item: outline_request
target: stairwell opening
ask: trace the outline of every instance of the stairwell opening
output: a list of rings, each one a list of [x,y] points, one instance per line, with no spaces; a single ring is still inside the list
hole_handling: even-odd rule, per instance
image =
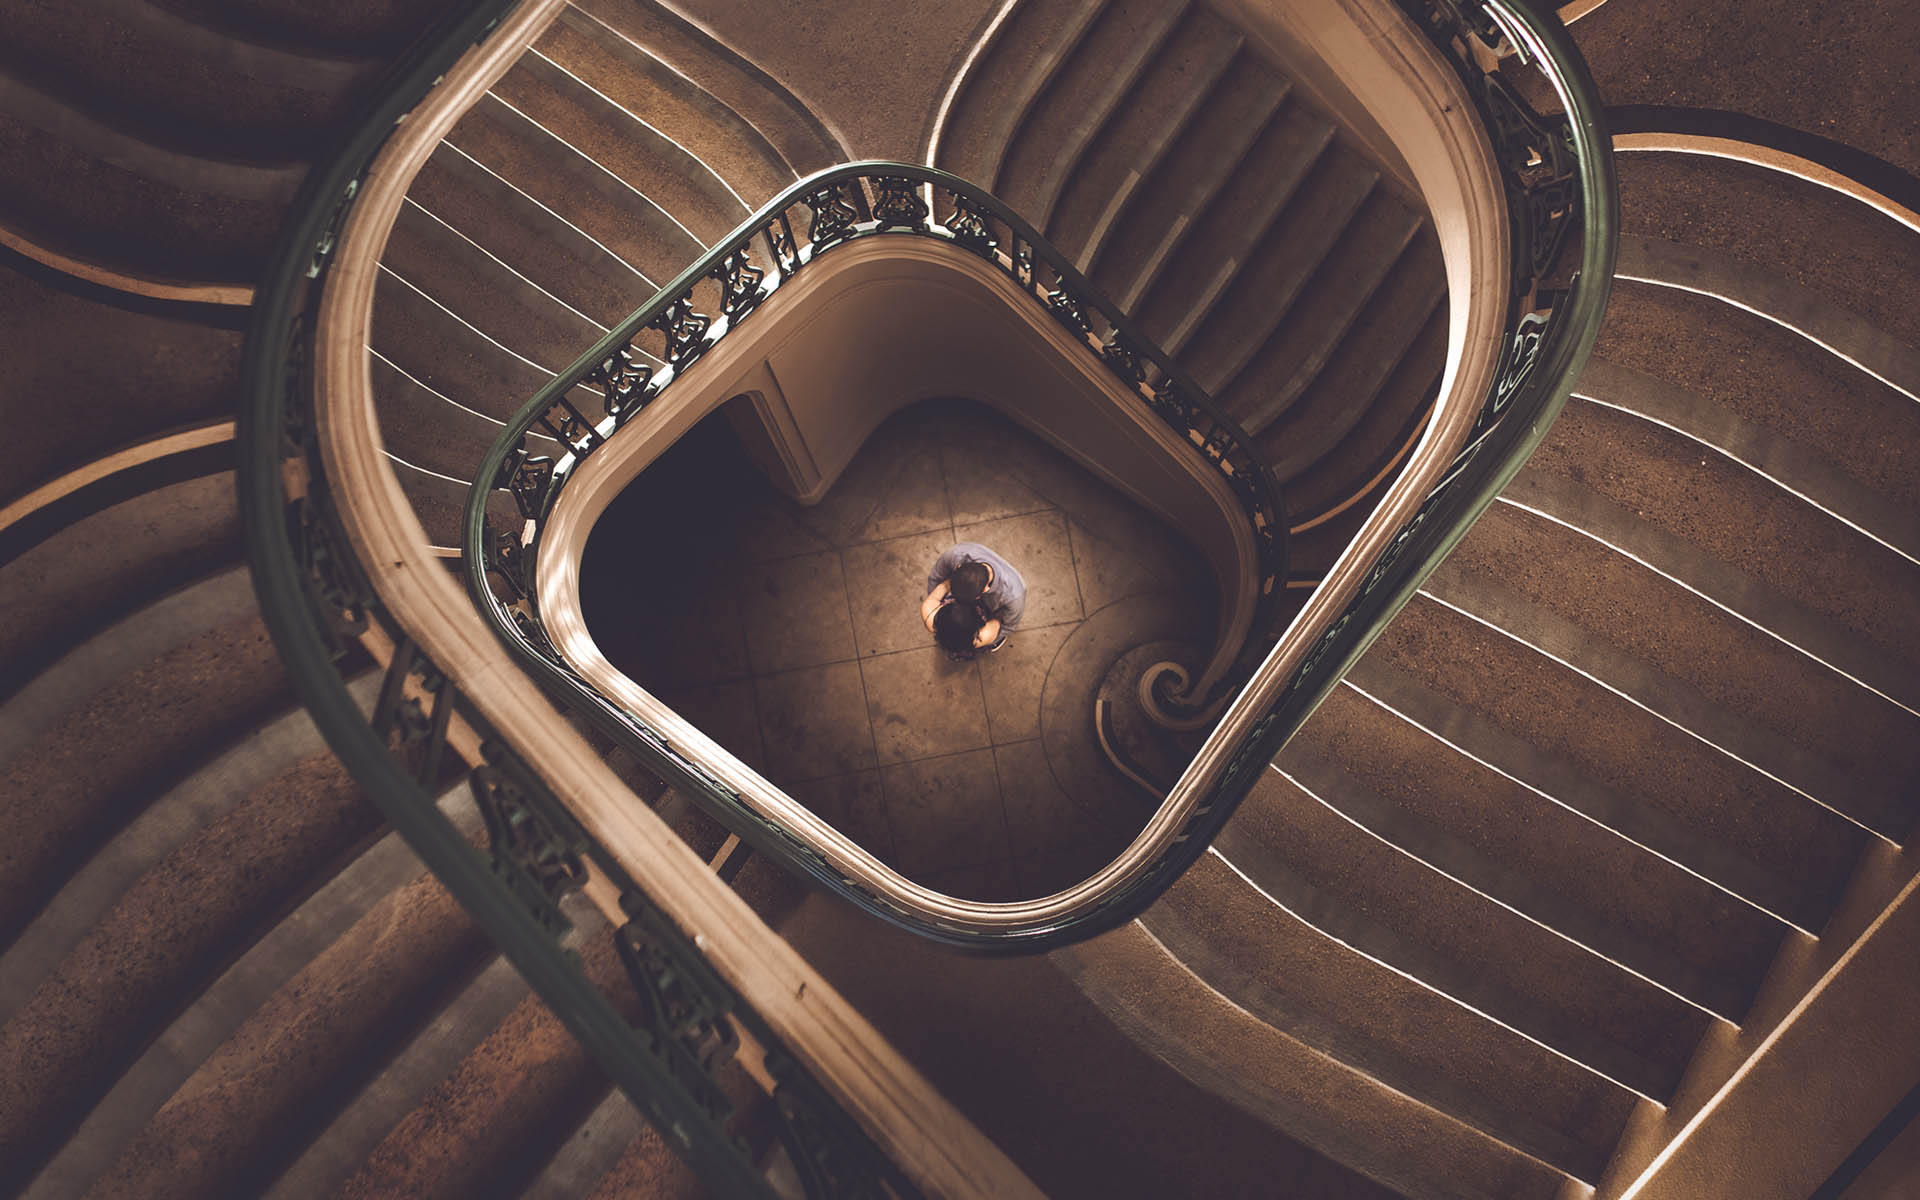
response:
[[[803,504],[774,485],[722,411],[705,418],[629,484],[595,524],[581,561],[580,594],[585,623],[610,662],[783,790],[906,877],[952,896],[990,902],[1042,897],[1086,879],[1135,838],[1160,799],[1103,754],[1095,701],[1128,691],[1146,656],[1195,667],[1213,641],[1217,599],[1204,556],[1182,535],[1043,440],[982,404],[949,398],[918,402],[880,424],[825,494]],[[1001,650],[956,663],[936,646],[919,619],[927,569],[944,548],[967,540],[992,546],[1020,569],[1029,587],[1023,621]],[[1131,755],[1178,768],[1207,731],[1173,735],[1121,717]],[[733,401],[736,428],[753,430],[744,396]]]

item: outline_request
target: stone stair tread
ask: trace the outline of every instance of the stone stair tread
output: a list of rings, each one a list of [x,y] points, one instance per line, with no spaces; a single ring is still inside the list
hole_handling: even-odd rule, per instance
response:
[[[1793,741],[1831,759],[1862,785],[1899,791],[1902,779],[1920,769],[1920,748],[1908,748],[1920,719],[1920,692],[1871,648],[1735,569],[1694,551],[1688,544],[1567,478],[1524,468],[1502,493],[1502,498],[1461,545],[1462,561],[1488,565],[1504,558],[1499,574],[1529,594]],[[1580,580],[1585,595],[1568,595],[1570,580]],[[1797,698],[1791,707],[1777,704],[1781,695]],[[1495,542],[1507,544],[1505,555],[1495,554]],[[1523,567],[1529,551],[1543,555]]]
[[[1307,739],[1296,736],[1283,750],[1273,765],[1295,788],[1268,791],[1295,817],[1283,823],[1290,841],[1282,849],[1323,887],[1392,918],[1404,932],[1435,914],[1434,920],[1453,929],[1412,934],[1431,946],[1448,947],[1459,957],[1494,963],[1485,970],[1500,977],[1542,975],[1547,981],[1510,977],[1509,987],[1541,989],[1542,999],[1626,1044],[1644,1038],[1650,1051],[1684,1062],[1705,1023],[1689,1019],[1671,1003],[1674,998],[1733,1023],[1744,1016],[1748,995],[1742,988],[1608,922],[1372,791],[1340,762]],[[1503,912],[1525,919],[1527,929],[1483,911],[1485,906],[1450,894],[1465,888]],[[1603,1014],[1580,1011],[1588,1003],[1606,1006]],[[1613,977],[1624,971],[1636,977],[1630,985]]]
[[[642,275],[647,282],[641,299],[628,307],[629,313],[699,256],[705,247],[695,236],[631,184],[563,140],[560,134],[491,92],[464,115],[446,139],[493,172],[581,230]]]
[[[1039,229],[1047,229],[1058,194],[1096,134],[1111,121],[1150,62],[1162,59],[1185,12],[1185,6],[1157,0],[1109,0],[1092,27],[1047,84],[1011,138],[990,190]]]
[[[363,1089],[274,1181],[264,1200],[302,1200],[305,1196],[336,1195],[343,1181],[356,1171],[383,1138],[464,1060],[528,995],[528,987],[507,960],[496,955],[461,993],[418,1033],[381,1073]]]
[[[591,237],[448,142],[442,142],[409,187],[408,198],[464,234],[537,286],[605,328],[615,326],[658,290],[634,268]]]
[[[112,622],[128,615],[127,606],[166,594],[238,561],[243,553],[233,473],[225,472],[160,487],[114,504],[69,525],[0,568],[0,678],[7,680],[0,701],[13,694],[61,656]]]
[[[581,0],[576,6],[670,66],[675,72],[749,122],[779,156],[795,179],[851,157],[819,118],[779,82],[692,21],[657,0]]]
[[[324,752],[285,771],[189,839],[140,877],[53,970],[0,1031],[0,1112],[10,1114],[0,1144],[56,1146],[186,1002],[305,892],[337,858],[372,833],[381,822],[336,759]]]
[[[1149,60],[1140,78],[1085,148],[1077,165],[1058,183],[1045,228],[1052,243],[1078,265],[1088,263],[1129,203],[1141,203],[1140,190],[1160,186],[1159,164],[1221,82],[1223,74],[1242,54],[1243,39],[1234,28],[1202,8],[1192,10],[1163,48]]]
[[[1103,11],[1107,0],[1081,0],[1071,4],[1017,4],[980,57],[955,99],[940,143],[933,151],[940,167],[993,192],[1003,154],[1032,103]]]
[[[1630,413],[1678,432],[1744,466],[1909,559],[1920,559],[1920,506],[1900,499],[1896,493],[1858,478],[1856,463],[1843,463],[1679,385],[1607,359],[1594,356],[1576,381],[1573,397]],[[1894,396],[1902,409],[1920,413],[1907,399]],[[1898,441],[1881,427],[1877,436],[1888,442]],[[1861,414],[1861,421],[1871,425],[1880,417]]]
[[[399,369],[379,353],[369,355],[373,399],[384,426],[397,431],[388,440],[389,453],[412,466],[459,479],[470,477],[504,426],[455,403]],[[536,443],[545,452],[556,444],[543,437]]]
[[[1250,886],[1235,870],[1250,848],[1216,844],[1218,851],[1200,860],[1142,919],[1141,924],[1198,978],[1249,1014],[1336,1060],[1566,1174],[1593,1175],[1632,1104],[1632,1094],[1391,970],[1363,952],[1275,906],[1275,900]],[[1314,905],[1314,918],[1334,918],[1350,935],[1361,923],[1296,882],[1283,882],[1269,863],[1252,868],[1271,886],[1285,887],[1290,899]]]
[[[0,807],[19,831],[0,852],[0,945],[10,941],[74,868],[178,775],[283,701],[289,688],[286,675],[260,617],[250,614],[200,632],[150,659],[125,661],[120,677],[73,708],[7,761],[0,775]],[[218,689],[198,685],[211,677],[223,680]]]
[[[242,953],[173,1020],[90,1111],[77,1130],[58,1149],[23,1196],[44,1200],[83,1194],[235,1033],[353,930],[360,950],[380,924],[394,924],[394,896],[423,880],[420,862],[397,833],[389,833],[340,866],[310,895]],[[465,836],[475,837],[482,820],[466,789],[457,788],[440,797],[439,807]],[[316,1060],[335,1066],[336,1055],[320,1054]],[[300,1000],[282,997],[282,1007],[298,1007]],[[377,1043],[368,1043],[376,1058],[382,1050]]]
[[[161,0],[162,4],[196,22],[234,36],[313,54],[332,54],[359,57],[387,57],[400,53],[445,11],[439,0],[381,0],[377,3],[344,5],[293,0]]]
[[[1149,1047],[1185,1075],[1335,1159],[1354,1166],[1412,1200],[1548,1200],[1561,1194],[1562,1175],[1372,1076],[1322,1052],[1280,1026],[1263,1022],[1201,977],[1138,921],[1100,938],[1055,952],[1052,958],[1132,1040]]]
[[[470,488],[440,477],[402,468],[395,468],[401,486],[424,529],[430,546],[458,549],[461,545],[465,507]]]
[[[140,1194],[184,1199],[259,1189],[328,1120],[335,1104],[380,1066],[477,967],[488,951],[484,937],[434,878],[426,875],[383,898],[240,1024],[118,1154],[89,1191],[89,1195]],[[355,1044],[359,1051],[349,1057],[332,1053],[341,1044]]]
[[[325,742],[304,708],[293,708],[260,725],[158,798],[74,873],[16,940],[0,956],[0,1023],[8,1022],[40,985],[148,873],[251,796],[325,753]],[[368,670],[348,685],[357,703],[369,713],[380,681],[378,673]]]
[[[266,259],[283,210],[297,188],[302,168],[236,166],[171,152],[116,132],[27,86],[0,76],[0,159],[34,165],[34,170],[6,172],[0,214],[9,228],[47,248],[109,269],[191,283],[250,282]]]
[[[1216,218],[1211,210],[1203,217],[1210,229],[1230,231],[1224,239],[1232,249],[1222,252],[1204,244],[1189,244],[1175,268],[1149,298],[1141,313],[1150,333],[1164,329],[1163,344],[1208,392],[1217,393],[1291,316],[1295,300],[1374,188],[1378,172],[1357,157],[1337,151],[1316,160],[1296,192],[1268,197],[1260,208],[1273,211]],[[1233,186],[1215,200],[1215,208],[1238,208],[1240,199]],[[1274,209],[1274,200],[1285,200],[1284,209]]]
[[[1192,136],[1177,136],[1161,157],[1151,185],[1121,211],[1085,273],[1114,301],[1129,310],[1181,234],[1227,182],[1286,101],[1290,85],[1250,53],[1238,54],[1182,129],[1195,131]]]
[[[1720,990],[1744,997],[1756,989],[1782,940],[1787,925],[1684,870],[1627,836],[1638,828],[1617,832],[1578,808],[1579,795],[1542,794],[1501,771],[1517,767],[1460,723],[1431,730],[1419,722],[1432,715],[1404,678],[1374,667],[1350,674],[1281,753],[1283,762],[1307,756],[1335,765],[1372,805],[1352,812],[1398,844],[1414,846],[1456,876],[1497,897],[1540,906],[1539,911],[1572,910],[1568,928],[1598,923],[1594,936],[1619,958],[1659,974],[1665,962],[1703,979],[1700,991]]]
[[[1721,562],[1730,563],[1796,603],[1879,647],[1890,660],[1920,671],[1920,625],[1910,618],[1920,594],[1920,565],[1875,542],[1738,465],[1673,432],[1631,416],[1586,403],[1572,403],[1565,410],[1529,464],[1535,469],[1571,478]],[[1737,523],[1723,519],[1729,510],[1743,515]]]
[[[464,323],[442,298],[430,295],[392,269],[383,267],[376,285],[370,345],[403,372],[464,407],[504,422],[551,380],[555,370],[569,365],[536,363]],[[385,433],[391,445],[405,457],[406,434],[418,436],[421,431],[395,429]]]
[[[605,334],[606,328],[572,309],[517,272],[467,235],[411,200],[403,203],[382,255],[382,265],[448,309],[485,337],[554,372],[564,368]]]
[[[1767,891],[1802,920],[1819,913],[1811,931],[1816,933],[1866,835],[1864,831],[1709,747],[1548,657],[1424,595],[1405,608],[1368,654],[1555,759],[1578,777],[1651,808],[1695,835],[1722,845],[1733,855],[1798,883],[1798,895]],[[1737,869],[1735,863],[1722,863],[1714,871]],[[1689,846],[1688,855],[1698,855],[1703,846]]]
[[[1812,352],[1805,338],[1765,318],[1712,297],[1617,278],[1596,348],[1596,361],[1635,370],[1806,449],[1909,513],[1920,508],[1920,404],[1834,355]],[[1579,389],[1583,395],[1589,379],[1583,374]]]
[[[1406,464],[1436,405],[1438,388],[1445,366],[1448,337],[1448,312],[1444,300],[1430,314],[1376,394],[1376,417],[1363,423],[1316,462],[1290,479],[1284,487],[1294,528],[1328,518],[1353,504],[1367,509]]]
[[[749,209],[709,167],[638,115],[629,112],[541,54],[536,46],[495,83],[491,91],[645,195],[684,228],[702,248],[718,242],[748,215]]]
[[[10,6],[7,38],[0,53],[8,71],[33,80],[100,120],[156,143],[217,157],[286,162],[318,150],[328,131],[347,117],[363,89],[378,75],[380,64],[288,51],[228,36],[187,19],[161,5],[130,0],[98,0],[80,25],[60,6],[23,4]],[[150,62],[168,62],[166,72],[141,69]]]
[[[1920,270],[1920,247],[1911,228],[1815,180],[1745,162],[1699,154],[1631,153],[1618,156],[1622,231],[1676,243],[1692,242],[1777,274],[1856,314],[1910,347],[1920,346],[1920,318],[1901,297]],[[1714,212],[1715,220],[1704,222],[1696,215],[1702,207]]]
[[[1288,320],[1270,334],[1256,352],[1243,360],[1244,367],[1216,377],[1212,390],[1256,438],[1282,418],[1293,416],[1297,403],[1364,313],[1426,219],[1377,186],[1292,300]],[[1299,418],[1312,426],[1313,413]]]
[[[568,6],[537,42],[543,53],[629,111],[640,114],[713,170],[753,210],[765,204],[798,176],[751,122],[607,23],[579,8]]]
[[[1392,439],[1407,426],[1409,411],[1380,401],[1400,398],[1383,392],[1406,356],[1422,347],[1422,337],[1436,312],[1444,316],[1446,288],[1438,251],[1430,237],[1419,237],[1405,249],[1389,275],[1370,296],[1336,349],[1329,353],[1312,381],[1274,424],[1255,436],[1263,456],[1284,486],[1326,461],[1349,438],[1374,447]],[[1445,353],[1434,357],[1431,370],[1437,375]]]
[[[1616,647],[1495,580],[1455,561],[1446,562],[1428,578],[1423,594],[1513,638],[1581,674],[1746,767],[1803,796],[1808,805],[1817,806],[1893,840],[1905,829],[1901,804],[1883,792],[1862,792],[1830,759],[1812,749],[1784,742],[1689,684]]]

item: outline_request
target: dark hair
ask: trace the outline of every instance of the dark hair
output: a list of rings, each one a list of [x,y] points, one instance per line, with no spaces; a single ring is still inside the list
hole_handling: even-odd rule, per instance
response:
[[[969,559],[964,561],[954,569],[949,578],[950,593],[956,601],[977,601],[985,591],[989,583],[990,574],[987,565],[976,560]]]
[[[949,601],[943,603],[936,609],[933,619],[933,630],[936,641],[943,649],[955,653],[973,650],[975,638],[985,623],[985,617],[977,605],[965,602]]]

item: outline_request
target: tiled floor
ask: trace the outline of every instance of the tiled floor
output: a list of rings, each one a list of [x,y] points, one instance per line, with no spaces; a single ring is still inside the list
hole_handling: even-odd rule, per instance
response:
[[[1111,787],[1062,789],[1041,739],[1041,700],[1060,650],[1089,616],[1118,600],[1146,592],[1172,593],[1196,615],[1212,612],[1211,584],[1196,554],[1171,531],[1060,453],[989,410],[961,402],[928,402],[883,425],[820,504],[803,508],[772,489],[716,420],[695,431],[621,497],[596,530],[581,569],[588,623],[611,660],[758,770],[907,876],[958,895],[990,900],[1042,895],[1081,879],[1124,845],[1148,813],[1143,799],[1116,776]],[[1020,569],[1030,588],[1023,626],[998,653],[958,664],[934,647],[917,613],[929,564],[956,540],[989,544]]]

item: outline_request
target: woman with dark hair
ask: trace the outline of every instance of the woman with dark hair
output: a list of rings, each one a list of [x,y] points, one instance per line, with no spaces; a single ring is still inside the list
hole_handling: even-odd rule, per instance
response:
[[[1000,622],[987,618],[978,603],[955,600],[949,597],[937,606],[929,624],[937,643],[956,659],[971,659],[976,650],[991,645],[999,635]]]

